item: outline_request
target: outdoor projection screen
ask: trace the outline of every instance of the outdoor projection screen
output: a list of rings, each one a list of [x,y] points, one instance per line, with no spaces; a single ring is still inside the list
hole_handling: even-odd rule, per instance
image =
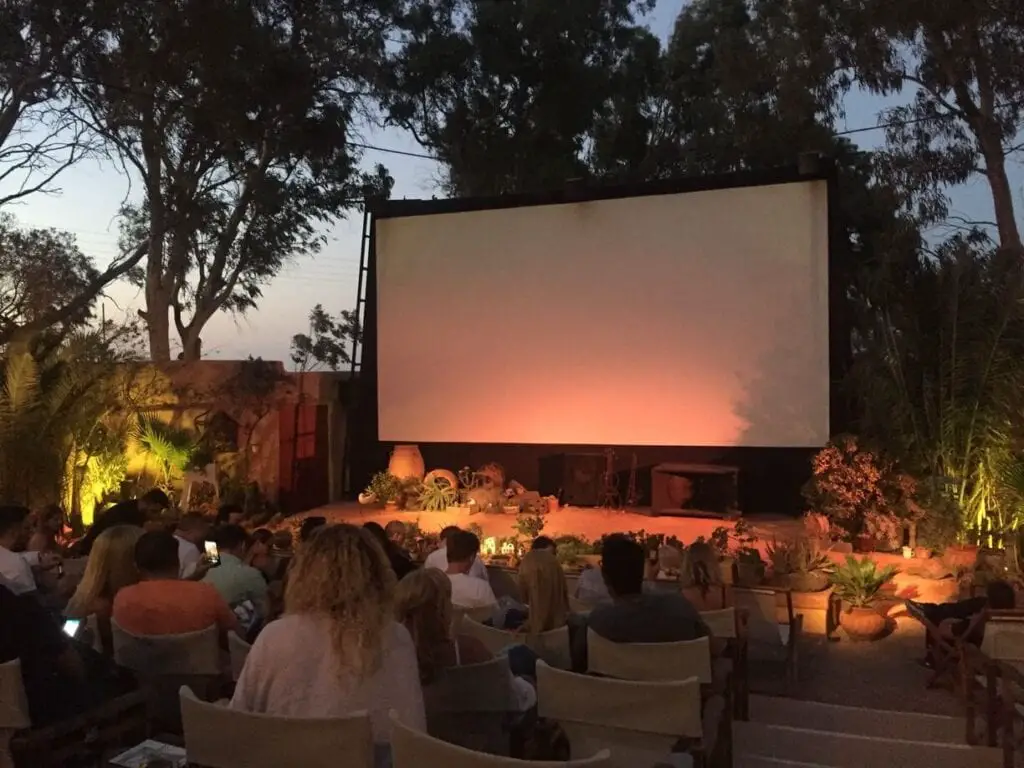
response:
[[[816,180],[772,185],[463,212],[378,217],[374,222],[377,284],[379,438],[386,442],[681,446],[816,447],[829,437],[829,391],[827,182]]]

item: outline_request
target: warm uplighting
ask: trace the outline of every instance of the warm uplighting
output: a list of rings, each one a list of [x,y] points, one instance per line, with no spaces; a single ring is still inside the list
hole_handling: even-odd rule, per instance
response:
[[[493,556],[497,554],[497,537],[492,536],[484,539],[481,548],[481,554],[489,556]]]
[[[908,546],[902,546],[902,552],[904,559],[912,559],[914,555],[914,552],[912,548]]]

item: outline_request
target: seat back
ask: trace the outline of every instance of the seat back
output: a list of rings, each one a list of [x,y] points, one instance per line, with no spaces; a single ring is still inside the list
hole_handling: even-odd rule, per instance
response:
[[[983,639],[981,649],[988,657],[1001,661],[1016,662],[1024,661],[1024,616],[1016,615],[993,615],[985,622]]]
[[[195,632],[172,635],[154,636],[135,635],[121,628],[116,622],[112,622],[112,630],[115,660],[119,665],[145,676],[158,675],[219,675],[221,671],[219,636],[218,628],[214,626]]]
[[[364,711],[345,718],[288,718],[241,712],[227,706],[202,702],[185,686],[180,691],[180,702],[186,747],[189,763],[209,768],[278,768],[282,766],[301,766],[305,768],[334,768],[340,764],[353,768],[374,768],[374,748],[369,717]],[[239,754],[239,749],[244,750],[244,761]]]
[[[457,745],[448,743],[408,727],[399,721],[396,712],[391,712],[391,726],[392,768],[589,768],[597,766],[610,766],[610,756],[606,750],[598,753],[589,758],[566,761],[528,761],[473,751]]]
[[[702,618],[714,637],[720,639],[735,639],[738,633],[737,628],[737,616],[735,607],[730,607],[717,610],[703,611],[700,613]]]
[[[432,682],[422,687],[429,733],[434,737],[475,750],[496,754],[507,754],[510,746],[505,727],[506,714],[516,710],[516,703],[511,690],[512,678],[507,657],[498,657],[493,660],[477,664],[452,667],[442,670]]]
[[[7,730],[16,730],[30,727],[31,723],[26,695],[23,682],[20,659],[14,660],[0,664],[0,731]]]
[[[628,681],[582,675],[554,669],[540,662],[537,669],[538,699],[538,716],[559,722],[570,742],[572,754],[588,754],[600,749],[609,749],[613,768],[633,768],[637,766],[650,766],[665,762],[677,741],[683,738],[699,739],[703,736],[700,681],[694,676],[687,680],[652,682]]]
[[[595,674],[630,681],[662,681],[685,680],[696,677],[702,684],[710,684],[712,680],[711,658],[709,638],[705,637],[693,640],[665,643],[615,643],[603,638],[588,628],[587,637],[587,650],[588,672]]]
[[[454,626],[457,627],[461,624],[463,617],[467,617],[478,623],[482,623],[493,619],[496,611],[497,605],[482,606],[470,608],[453,605],[453,612]]]
[[[112,632],[115,663],[133,671],[148,696],[151,726],[176,733],[181,731],[181,712],[178,700],[178,691],[183,686],[188,686],[202,699],[213,700],[220,694],[221,662],[218,630],[214,625],[198,632],[163,636],[137,636],[125,630],[112,621]]]
[[[512,645],[525,644],[543,660],[553,666],[563,669],[571,669],[571,653],[568,626],[535,635],[525,633],[502,630],[475,622],[468,615],[461,625],[461,632],[477,638],[494,654],[499,654]]]
[[[250,650],[252,645],[233,632],[228,632],[228,646],[230,659],[231,675],[233,681],[237,682],[240,677]]]
[[[790,628],[794,621],[791,596],[788,592],[762,588],[749,588],[733,587],[732,594],[734,607],[744,609],[747,615],[748,636],[751,642],[777,646],[787,646],[790,638]]]

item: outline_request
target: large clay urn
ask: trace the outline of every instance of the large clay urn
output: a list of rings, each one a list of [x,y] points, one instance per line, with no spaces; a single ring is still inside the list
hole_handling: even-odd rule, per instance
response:
[[[423,480],[425,472],[425,464],[417,445],[396,445],[392,451],[387,471],[392,475],[402,480],[408,479]]]

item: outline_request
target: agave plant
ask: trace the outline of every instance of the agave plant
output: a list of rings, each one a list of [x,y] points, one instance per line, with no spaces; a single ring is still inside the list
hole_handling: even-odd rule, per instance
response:
[[[869,558],[858,559],[851,555],[847,555],[844,563],[834,567],[830,575],[834,594],[852,608],[869,608],[877,599],[882,588],[894,578],[898,571],[893,565],[880,569],[876,563]]]
[[[424,511],[443,511],[456,503],[458,496],[456,489],[449,483],[442,479],[435,479],[423,484],[418,497],[418,507]]]
[[[773,538],[766,548],[767,555],[773,571],[777,575],[788,575],[792,574],[805,575],[827,571],[831,566],[831,560],[821,551],[817,542],[806,536],[799,536],[791,540],[781,541]]]

